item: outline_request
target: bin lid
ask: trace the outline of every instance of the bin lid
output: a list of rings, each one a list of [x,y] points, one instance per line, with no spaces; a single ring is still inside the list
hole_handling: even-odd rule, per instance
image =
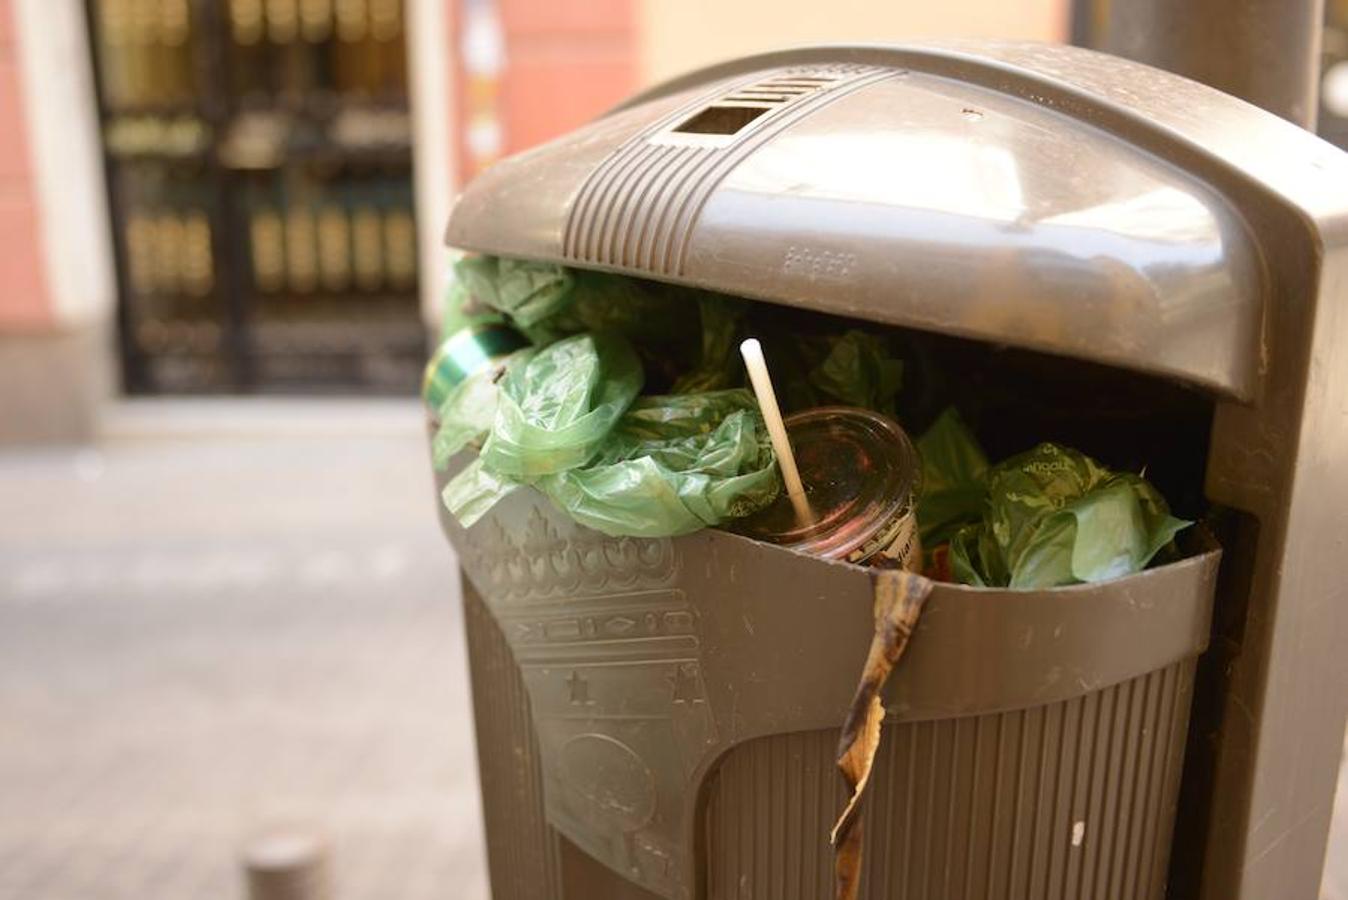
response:
[[[626,273],[866,319],[1031,348],[1174,377],[1244,400],[1253,397],[1261,370],[1260,333],[1268,282],[1239,185],[1262,187],[1257,164],[1288,165],[1287,153],[1323,155],[1324,143],[1272,115],[1176,75],[1075,48],[978,43],[904,47],[822,47],[768,54],[702,70],[657,87],[569,135],[494,165],[466,188],[451,214],[447,243],[463,249]]]

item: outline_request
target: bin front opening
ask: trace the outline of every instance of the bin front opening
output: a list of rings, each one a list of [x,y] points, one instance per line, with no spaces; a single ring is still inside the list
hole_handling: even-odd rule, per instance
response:
[[[533,491],[521,491],[467,531],[449,524],[466,570],[469,604],[481,604],[475,640],[500,642],[530,701],[527,727],[513,738],[531,749],[547,813],[539,854],[560,834],[559,850],[604,863],[562,862],[585,896],[603,888],[674,898],[733,894],[757,898],[828,895],[828,822],[840,807],[831,755],[869,629],[870,569],[820,561],[719,530],[660,540],[607,539],[574,524]],[[982,590],[941,584],[886,699],[890,717],[866,839],[868,897],[889,896],[913,878],[935,878],[947,861],[975,872],[986,889],[1072,853],[1069,834],[1078,823],[1092,835],[1137,829],[1125,849],[1135,859],[1111,876],[1105,855],[1080,860],[1107,894],[1131,877],[1143,896],[1155,897],[1164,881],[1196,656],[1206,644],[1217,556],[1207,530],[1184,537],[1179,560],[1118,581],[1041,591]],[[902,363],[902,380],[890,412],[916,436],[952,406],[960,410],[993,461],[1048,441],[1076,448],[1118,471],[1144,472],[1182,517],[1206,522],[1214,513],[1202,490],[1216,397],[1188,383],[1048,354],[741,298],[727,298],[740,311],[740,334],[761,336],[765,346],[860,331],[884,343]],[[791,806],[804,790],[818,795],[777,842],[745,843],[744,834],[772,827],[762,810]],[[937,861],[901,874],[890,865],[895,854],[912,854],[929,828],[938,829]],[[790,888],[753,881],[751,872],[811,860]],[[614,314],[648,355],[663,337],[638,318]],[[1013,833],[1062,832],[1064,841],[1006,849]],[[479,722],[491,719],[498,685],[478,682]],[[647,393],[667,390],[674,373],[649,365]],[[509,799],[487,787],[489,824]],[[780,395],[792,409],[791,376],[783,366]],[[700,317],[697,294],[688,291],[690,322]],[[981,823],[1005,815],[1000,838]],[[1073,779],[1097,765],[1100,781]],[[1039,808],[1026,803],[1028,790],[1042,793]],[[924,823],[907,821],[916,803]],[[664,285],[632,285],[661,295]]]

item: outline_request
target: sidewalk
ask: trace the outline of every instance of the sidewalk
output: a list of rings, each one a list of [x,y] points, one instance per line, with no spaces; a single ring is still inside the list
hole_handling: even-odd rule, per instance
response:
[[[0,798],[0,900],[143,900],[241,897],[236,852],[245,835],[270,821],[311,823],[332,837],[337,900],[484,900],[488,898],[460,612],[452,557],[437,529],[419,409],[411,402],[223,401],[127,403],[114,408],[99,449],[0,452],[0,734]],[[1340,789],[1323,897],[1348,900],[1348,790]]]
[[[243,837],[269,822],[311,823],[331,837],[338,899],[487,898],[462,630],[452,555],[438,533],[419,410],[413,402],[221,401],[127,403],[114,408],[99,449],[0,452],[0,733],[0,793],[8,814],[0,818],[0,899],[101,900],[243,896],[235,857]]]

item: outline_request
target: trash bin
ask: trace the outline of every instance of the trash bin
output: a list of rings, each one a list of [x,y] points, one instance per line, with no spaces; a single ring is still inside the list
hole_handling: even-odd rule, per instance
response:
[[[1260,814],[1314,830],[1319,807],[1288,814],[1270,792],[1304,800],[1334,779],[1326,747],[1342,739],[1344,697],[1296,695],[1346,666],[1335,651],[1343,620],[1300,597],[1327,595],[1344,506],[1343,479],[1330,454],[1348,398],[1328,346],[1348,337],[1348,319],[1324,303],[1344,262],[1343,231],[1326,224],[1348,210],[1348,165],[1337,151],[1271,115],[1179,77],[1083,50],[1008,44],[817,48],[759,56],[699,71],[649,91],[574,134],[490,168],[457,201],[447,239],[458,248],[679,283],[1037,355],[1059,382],[1127,380],[1129,397],[1187,409],[1182,450],[1215,513],[1182,560],[1105,583],[1033,592],[937,584],[886,698],[888,724],[866,810],[863,897],[1164,897],[1183,773],[1185,861],[1172,876],[1212,897],[1255,897],[1265,845]],[[497,898],[828,898],[833,888],[828,830],[845,799],[832,757],[870,636],[874,572],[711,530],[673,539],[610,538],[578,526],[526,488],[467,530],[442,517],[461,562],[493,896]],[[1192,707],[1203,725],[1185,752]]]

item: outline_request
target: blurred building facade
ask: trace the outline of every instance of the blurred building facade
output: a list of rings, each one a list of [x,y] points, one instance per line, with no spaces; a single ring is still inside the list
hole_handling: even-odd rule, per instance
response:
[[[185,0],[87,0],[119,295],[118,348],[124,387],[139,394],[349,390],[405,393],[414,388],[425,341],[418,306],[406,30],[400,0],[242,0],[194,5]]]
[[[574,128],[645,84],[704,63],[779,46],[816,42],[881,42],[948,34],[1062,41],[1068,32],[1066,0],[965,0],[944,4],[782,0],[0,0],[0,439],[84,440],[94,435],[100,404],[120,393],[411,392],[449,264],[439,239],[455,188],[493,161]]]

